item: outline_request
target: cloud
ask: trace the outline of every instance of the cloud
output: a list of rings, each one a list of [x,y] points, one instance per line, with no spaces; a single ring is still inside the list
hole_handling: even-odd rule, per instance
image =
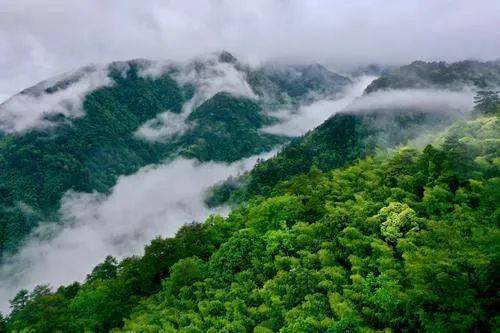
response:
[[[139,127],[134,134],[137,138],[152,142],[164,141],[171,138],[176,135],[182,134],[188,127],[185,121],[187,113],[178,114],[167,111],[157,115],[156,117],[147,121]]]
[[[384,90],[366,94],[354,100],[346,109],[346,111],[362,111],[380,109],[410,108],[424,111],[443,112],[454,111],[467,112],[471,110],[473,106],[473,99],[474,93],[471,88],[464,87],[462,91],[419,89]]]
[[[337,112],[342,110],[350,104],[354,99],[362,94],[364,90],[376,77],[370,76],[364,76],[358,78],[353,84],[345,88],[345,92],[341,98],[332,100],[326,99],[319,100],[309,105],[305,105],[301,106],[297,109],[288,109],[276,111],[272,115],[278,118],[280,122],[271,126],[262,129],[264,132],[281,135],[294,136],[299,136],[314,128],[322,123]]]
[[[500,2],[493,0],[476,1],[462,0],[453,1],[415,0],[364,1],[288,0],[259,0],[242,3],[238,1],[172,1],[92,0],[76,2],[61,0],[3,0],[0,12],[0,98],[5,98],[43,79],[88,63],[103,63],[119,59],[148,58],[184,60],[200,54],[225,49],[239,56],[255,62],[272,59],[342,65],[375,62],[386,64],[403,64],[417,59],[430,60],[457,60],[465,58],[491,59],[500,56],[500,25],[497,14],[500,10]]]
[[[204,57],[177,63],[166,61],[135,61],[140,65],[139,75],[143,77],[157,78],[169,70],[174,79],[182,86],[189,85],[194,88],[194,96],[184,106],[181,114],[177,114],[166,111],[145,122],[136,132],[137,137],[153,142],[167,139],[186,130],[187,126],[184,121],[192,110],[220,91],[224,91],[233,95],[256,99],[257,98],[247,81],[245,72],[236,68],[234,64],[219,61],[216,55],[212,54]],[[8,133],[19,132],[34,128],[46,128],[55,124],[46,117],[52,115],[61,114],[70,118],[76,118],[85,114],[82,108],[83,100],[88,93],[100,87],[113,85],[113,80],[108,77],[110,66],[88,66],[73,73],[60,75],[40,83],[12,97],[0,106],[0,131]],[[128,62],[114,62],[111,67],[125,75],[130,66]],[[52,89],[60,85],[61,89],[48,93],[45,89]]]
[[[227,92],[234,96],[244,97],[256,99],[257,97],[248,83],[244,72],[239,70],[232,63],[220,62],[214,55],[203,58],[199,58],[183,67],[179,72],[173,75],[174,79],[181,84],[191,84],[196,88],[193,107],[197,107],[212,96],[221,91]]]
[[[166,72],[170,69],[174,69],[172,76],[181,86],[190,85],[194,88],[194,96],[187,102],[183,105],[183,109],[181,113],[177,114],[167,111],[160,114],[156,117],[147,121],[139,127],[135,134],[136,137],[152,142],[163,141],[176,135],[181,134],[189,127],[185,121],[191,112],[197,107],[217,93],[222,91],[227,92],[234,96],[243,97],[254,99],[258,98],[248,83],[245,72],[240,70],[232,63],[221,62],[215,54],[202,57],[198,57],[192,61],[186,61],[178,63],[159,61],[155,61],[149,64],[139,73],[142,77],[157,78]]]
[[[59,76],[47,81],[42,82],[26,91],[11,98],[4,103],[0,105],[0,132],[10,133],[15,132],[20,132],[34,128],[43,128],[51,126],[52,122],[46,119],[47,116],[61,114],[70,118],[76,118],[83,115],[82,103],[86,94],[100,87],[112,85],[112,80],[108,78],[108,72],[107,68],[95,67],[90,68],[88,67],[81,71],[71,74]],[[54,92],[50,93],[45,92],[45,89],[66,81],[71,81],[72,83]]]
[[[178,159],[166,164],[143,167],[136,174],[120,177],[110,194],[67,192],[62,201],[61,211],[65,227],[56,224],[46,223],[40,227],[18,254],[6,259],[5,264],[0,267],[0,311],[8,311],[8,302],[21,287],[30,289],[39,284],[46,283],[55,286],[83,279],[93,267],[108,255],[113,255],[120,258],[141,253],[144,245],[157,235],[173,236],[181,225],[195,221],[203,221],[209,214],[226,212],[223,208],[218,210],[208,209],[204,203],[204,194],[209,187],[223,180],[230,175],[236,175],[249,169],[256,163],[257,159],[270,157],[275,151],[239,161],[232,164],[210,163],[201,164],[192,160]]]

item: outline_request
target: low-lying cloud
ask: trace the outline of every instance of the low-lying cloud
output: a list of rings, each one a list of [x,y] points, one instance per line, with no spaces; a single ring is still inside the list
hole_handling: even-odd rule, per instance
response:
[[[238,70],[233,63],[224,62],[220,62],[215,55],[204,58],[200,58],[192,63],[190,63],[173,76],[180,84],[190,84],[194,86],[196,90],[195,96],[193,97],[194,103],[193,107],[196,107],[220,91],[224,91],[234,96],[251,98],[256,99],[257,97],[248,83],[244,72]]]
[[[61,211],[65,227],[52,224],[43,224],[18,254],[6,259],[0,270],[0,311],[8,311],[8,300],[12,298],[19,289],[26,288],[30,289],[39,284],[47,283],[56,286],[85,278],[92,268],[108,255],[122,257],[141,253],[144,245],[157,235],[171,236],[184,224],[194,221],[202,221],[211,213],[223,213],[224,209],[215,210],[207,208],[204,202],[204,194],[209,187],[231,175],[236,175],[251,168],[259,158],[267,158],[275,152],[271,152],[239,161],[232,164],[210,163],[201,164],[193,160],[178,159],[166,164],[144,167],[135,174],[120,177],[110,194],[67,192],[62,201]],[[43,240],[47,234],[56,236]]]
[[[424,111],[441,112],[455,111],[469,112],[473,106],[474,91],[470,88],[465,87],[459,91],[432,89],[413,89],[391,90],[384,90],[378,91],[364,95],[354,100],[346,109],[346,111],[363,111],[379,109],[386,109],[405,108],[416,109]]]
[[[309,105],[305,105],[301,106],[297,109],[286,109],[273,112],[272,115],[278,118],[280,122],[271,126],[264,128],[263,131],[269,133],[281,135],[296,136],[302,135],[319,125],[337,112],[342,110],[346,107],[357,97],[361,96],[364,90],[376,77],[370,76],[363,76],[356,79],[353,84],[345,88],[343,96],[338,99],[324,99],[316,101]]]
[[[247,81],[245,72],[237,69],[235,65],[231,63],[220,62],[215,54],[175,64],[169,61],[149,61],[141,63],[142,68],[138,74],[143,77],[156,78],[175,67],[172,77],[181,85],[191,85],[194,89],[194,96],[184,105],[181,115],[166,111],[145,122],[136,132],[137,137],[153,142],[167,139],[186,130],[185,118],[197,107],[217,93],[223,91],[238,97],[258,99]],[[64,74],[42,82],[22,93],[14,96],[0,106],[0,132],[8,133],[21,132],[31,129],[43,129],[53,126],[54,122],[47,118],[52,115],[63,115],[70,119],[79,117],[84,115],[83,102],[87,94],[98,88],[112,85],[113,81],[109,76],[108,65],[87,67],[74,73]],[[113,69],[118,69],[125,75],[130,66],[127,62],[112,63]],[[50,93],[44,90],[62,84],[60,89]],[[67,80],[71,84],[64,84]]]
[[[157,115],[156,117],[147,121],[139,127],[134,134],[137,138],[152,142],[166,141],[176,135],[182,134],[189,127],[186,123],[187,111],[180,114],[174,113],[170,111],[166,111]]]
[[[49,127],[54,123],[47,119],[48,116],[61,114],[69,118],[77,118],[84,114],[82,107],[83,100],[88,93],[98,88],[111,85],[112,81],[108,76],[108,72],[107,68],[96,67],[90,68],[86,67],[81,73],[75,73],[66,75],[62,75],[53,79],[43,82],[24,93],[16,95],[0,105],[0,132],[9,133],[26,131],[28,129]],[[52,93],[46,93],[44,90],[66,80],[72,80],[75,75],[77,76],[72,83]]]
[[[220,92],[226,92],[237,97],[244,97],[254,99],[258,98],[248,83],[245,72],[238,69],[233,63],[223,62],[219,61],[218,56],[214,54],[203,57],[199,57],[192,61],[188,61],[180,63],[166,62],[158,61],[152,62],[140,72],[141,77],[158,78],[170,69],[175,68],[172,76],[181,86],[186,85],[191,85],[194,89],[194,96],[187,102],[183,106],[182,112],[177,114],[167,111],[160,114],[156,117],[147,121],[139,127],[135,134],[136,137],[151,142],[164,141],[187,130],[189,126],[186,123],[186,119],[193,110],[204,102]]]

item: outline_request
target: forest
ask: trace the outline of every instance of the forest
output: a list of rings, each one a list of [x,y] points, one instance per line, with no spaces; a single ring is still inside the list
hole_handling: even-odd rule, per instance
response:
[[[119,0],[0,0],[0,333],[500,333],[500,0],[391,0],[264,0],[242,1],[217,0],[149,1]]]
[[[144,255],[118,261],[110,256],[90,272],[84,282],[59,287],[54,290],[43,284],[30,291],[22,290],[11,301],[12,314],[2,319],[2,332],[348,332],[493,332],[500,329],[498,290],[500,199],[500,105],[497,91],[480,91],[476,96],[472,119],[456,121],[438,134],[423,148],[406,145],[377,150],[368,154],[338,150],[315,161],[347,161],[314,164],[284,177],[260,178],[265,191],[247,194],[242,202],[225,217],[215,215],[202,222],[183,226],[173,238],[157,238],[145,247]],[[297,159],[304,159],[301,151],[282,155],[280,165],[294,166]]]

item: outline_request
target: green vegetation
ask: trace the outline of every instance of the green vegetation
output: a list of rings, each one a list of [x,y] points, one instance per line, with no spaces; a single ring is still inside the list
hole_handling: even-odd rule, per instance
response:
[[[11,301],[11,315],[0,317],[0,332],[376,332],[401,331],[458,332],[500,330],[500,318],[497,313],[500,242],[500,128],[498,91],[489,90],[492,82],[500,82],[495,63],[463,62],[449,65],[417,62],[381,77],[367,91],[389,88],[441,87],[452,88],[471,83],[483,89],[475,96],[475,120],[458,122],[423,149],[398,147],[425,133],[443,129],[457,119],[457,115],[416,110],[372,110],[362,113],[339,113],[301,138],[293,140],[277,157],[261,163],[242,178],[230,180],[214,190],[208,202],[215,205],[223,202],[242,203],[225,218],[214,215],[202,224],[195,223],[182,227],[172,239],[155,238],[145,249],[144,255],[118,261],[111,256],[93,269],[84,282],[52,289],[42,284],[31,291],[21,290]],[[205,161],[232,161],[267,150],[288,139],[259,132],[261,127],[274,122],[261,108],[307,101],[311,93],[333,93],[317,82],[329,82],[334,78],[316,66],[284,71],[265,69],[246,74],[260,101],[218,93],[194,110],[186,120],[189,129],[165,142],[151,143],[133,137],[139,125],[165,111],[180,112],[183,104],[193,96],[193,86],[179,86],[168,74],[156,79],[140,78],[138,64],[132,62],[125,73],[117,65],[110,73],[116,85],[91,92],[84,100],[85,115],[68,123],[62,116],[51,119],[61,123],[47,131],[34,130],[20,135],[11,134],[0,137],[0,253],[14,250],[26,234],[43,219],[56,219],[60,198],[67,189],[107,192],[119,175],[132,173],[142,166],[180,155]],[[238,64],[230,54],[222,54],[222,61]],[[305,78],[292,85],[297,70]]]
[[[441,129],[452,123],[458,116],[454,114],[404,109],[387,109],[363,112],[338,113],[318,127],[301,138],[295,139],[288,145],[275,157],[258,164],[249,172],[238,179],[231,179],[213,188],[206,201],[211,206],[216,206],[228,202],[233,204],[243,202],[256,195],[268,195],[277,183],[299,174],[307,172],[312,168],[317,168],[322,171],[326,171],[347,165],[359,159],[372,154],[378,149],[393,147],[407,142],[428,132],[432,133]]]
[[[183,155],[187,157],[193,157],[203,161],[211,160],[232,162],[248,156],[270,150],[278,144],[285,142],[288,138],[259,132],[260,128],[271,123],[273,119],[263,113],[262,109],[256,102],[246,98],[236,98],[227,93],[218,93],[201,105],[188,116],[187,122],[195,125],[182,137]]]
[[[475,106],[474,110],[476,114],[493,115],[500,113],[500,99],[499,95],[500,91],[482,90],[483,91],[478,91],[474,99]]]
[[[308,65],[282,66],[284,65],[274,64],[276,65],[268,65],[258,70],[254,70],[246,69],[248,81],[256,93],[273,103],[282,104],[297,104],[310,102],[319,96],[330,97],[341,92],[344,87],[353,82],[348,78],[331,72],[323,66],[318,64]]]
[[[255,197],[246,205],[233,210],[227,218],[213,216],[204,223],[185,226],[171,239],[156,239],[146,247],[144,256],[129,258],[118,263],[111,257],[96,267],[83,284],[74,284],[51,292],[42,286],[31,292],[21,291],[13,301],[13,313],[5,320],[6,332],[105,332],[114,328],[114,332],[350,332],[417,331],[444,332],[493,331],[500,328],[500,318],[497,313],[500,242],[499,224],[500,220],[500,120],[497,115],[466,122],[458,122],[432,144],[421,150],[405,148],[361,160],[343,168],[324,172],[316,168],[279,183],[270,190],[268,195]]]
[[[378,148],[388,148],[404,144],[428,132],[436,132],[449,125],[458,118],[457,114],[442,112],[442,110],[424,110],[404,108],[386,108],[336,114],[320,126],[303,137],[294,140],[274,158],[263,162],[239,179],[231,179],[213,188],[206,201],[209,206],[216,206],[225,203],[241,203],[256,195],[266,195],[278,182],[308,171],[313,167],[324,171],[347,165],[360,158],[374,154]],[[465,86],[475,86],[484,90],[479,91],[475,99],[475,114],[494,114],[499,104],[498,92],[489,89],[500,85],[500,62],[487,62],[465,61],[453,63],[416,61],[411,64],[387,71],[369,85],[365,90],[366,94],[385,89],[413,89],[418,88],[461,89]]]
[[[0,254],[5,250],[13,250],[41,218],[53,218],[59,206],[59,201],[64,192],[71,188],[77,191],[105,191],[113,185],[119,175],[132,173],[145,164],[156,162],[168,154],[170,147],[163,145],[151,145],[133,138],[133,133],[141,123],[168,109],[179,113],[183,103],[187,97],[174,80],[167,75],[157,80],[145,79],[137,75],[138,68],[132,65],[125,75],[115,69],[110,74],[116,82],[114,86],[101,88],[90,93],[85,99],[83,106],[86,115],[69,123],[65,122],[47,131],[33,130],[23,134],[11,134],[0,138],[0,194],[0,219],[4,222],[0,231]]]

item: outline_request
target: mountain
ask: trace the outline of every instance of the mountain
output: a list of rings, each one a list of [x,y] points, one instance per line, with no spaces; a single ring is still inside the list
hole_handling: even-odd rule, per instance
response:
[[[495,88],[499,85],[500,79],[500,61],[483,62],[468,60],[454,63],[438,62],[432,62],[416,61],[408,65],[389,70],[376,80],[373,81],[366,89],[366,93],[387,89],[428,88],[439,88],[458,89],[466,85],[475,86],[481,89]]]
[[[42,222],[59,221],[60,200],[68,190],[89,193],[95,191],[105,193],[115,184],[119,176],[135,173],[140,167],[180,156],[206,161],[229,162],[270,150],[290,139],[286,137],[263,133],[259,129],[278,120],[271,114],[276,107],[291,107],[311,101],[317,96],[340,94],[350,80],[330,72],[322,66],[284,66],[281,71],[270,70],[266,67],[251,69],[226,52],[186,63],[158,62],[139,60],[112,63],[104,66],[88,66],[73,73],[62,75],[25,90],[0,105],[0,219],[2,223],[0,231],[0,255],[14,251],[30,232]]]
[[[245,201],[256,195],[268,195],[277,183],[315,168],[324,171],[344,166],[373,153],[378,149],[392,147],[403,144],[421,135],[442,129],[461,116],[457,114],[449,113],[442,114],[431,112],[408,112],[408,110],[393,110],[393,112],[375,110],[367,113],[338,113],[314,130],[302,137],[294,140],[274,157],[260,163],[248,173],[239,179],[230,179],[223,184],[213,189],[207,200],[208,204],[214,206],[228,201],[233,202]]]
[[[273,118],[265,114],[258,104],[247,98],[236,98],[225,92],[221,92],[204,102],[187,117],[187,124],[195,123],[183,137],[183,147],[181,153],[186,156],[196,158],[202,161],[214,160],[231,162],[249,156],[270,150],[278,144],[285,142],[285,138],[270,134],[262,133],[258,130],[266,125],[274,122]]]
[[[62,287],[53,292],[43,285],[30,292],[22,291],[12,300],[13,312],[4,324],[6,331],[62,332],[160,332],[251,331],[255,332],[438,331],[495,331],[499,326],[496,304],[498,263],[500,177],[500,119],[495,115],[454,124],[423,149],[403,148],[354,162],[348,167],[323,172],[315,169],[278,184],[267,198],[258,197],[232,211],[228,217],[213,216],[203,223],[184,226],[174,238],[153,240],[142,257],[132,257],[119,262],[110,256],[89,274],[85,282]]]
[[[295,107],[326,96],[335,98],[350,80],[341,79],[338,87],[330,88],[309,81],[310,76],[335,87],[336,75],[319,66],[295,66],[284,71],[271,64],[254,69],[241,64],[227,52],[207,60],[197,60],[184,65],[138,61],[115,63],[106,68],[106,76],[93,67],[84,71],[82,78],[94,72],[84,83],[78,74],[60,84],[44,83],[30,92],[56,112],[4,122],[1,150],[11,176],[1,176],[2,217],[13,229],[49,218],[57,221],[58,204],[65,191],[72,188],[83,192],[108,191],[119,175],[135,172],[142,165],[182,156],[205,161],[231,161],[276,147],[291,139],[275,157],[259,163],[253,170],[214,189],[208,203],[240,203],[225,218],[214,214],[203,223],[185,224],[173,238],[154,238],[141,255],[118,260],[110,256],[92,270],[85,280],[56,288],[40,285],[30,291],[22,290],[10,301],[12,313],[0,320],[0,329],[9,332],[148,332],[171,331],[191,332],[244,331],[257,332],[496,331],[499,322],[496,310],[498,263],[499,180],[500,104],[497,92],[478,90],[495,86],[495,70],[475,65],[477,82],[491,82],[487,87],[459,79],[410,84],[370,90],[315,129],[296,139],[270,134],[262,129],[281,120],[272,113],[283,107]],[[43,96],[64,93],[64,104]],[[24,93],[18,105],[32,102],[29,91]],[[43,165],[31,176],[29,164]],[[54,191],[53,202],[42,191]],[[74,101],[84,96],[83,109]],[[30,186],[38,186],[36,190],[23,191]],[[471,105],[476,92],[474,113]],[[44,201],[48,208],[36,206]],[[106,146],[100,155],[93,153]]]
[[[262,162],[245,175],[237,179],[231,179],[213,189],[206,200],[209,205],[216,206],[227,202],[240,203],[255,195],[268,195],[277,183],[315,168],[324,171],[347,165],[358,159],[375,153],[377,149],[395,147],[443,129],[458,119],[462,119],[468,115],[452,105],[457,98],[453,91],[460,91],[464,93],[464,97],[472,103],[472,95],[466,96],[472,90],[500,88],[500,63],[467,61],[449,64],[445,63],[428,63],[420,61],[396,69],[388,70],[366,88],[364,95],[342,112],[336,114],[314,130],[299,138],[295,139],[275,157]],[[471,105],[465,108],[473,109]]]
[[[322,96],[331,96],[339,93],[346,85],[351,83],[350,79],[341,75],[331,72],[323,66],[318,64],[293,66],[285,66],[281,64],[267,64],[257,71],[249,73],[249,81],[259,94],[265,95],[272,91],[276,96],[274,99],[290,103],[305,102],[309,102]]]

